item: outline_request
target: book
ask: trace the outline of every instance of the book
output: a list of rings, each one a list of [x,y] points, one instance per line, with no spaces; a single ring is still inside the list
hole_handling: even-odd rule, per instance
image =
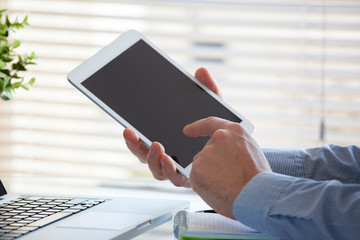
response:
[[[216,213],[193,212],[181,211],[176,214],[174,221],[174,227],[173,229],[174,235],[177,239],[192,240],[199,240],[222,239],[259,239],[268,240],[273,239],[268,236],[249,227],[243,224],[238,221],[228,218]]]

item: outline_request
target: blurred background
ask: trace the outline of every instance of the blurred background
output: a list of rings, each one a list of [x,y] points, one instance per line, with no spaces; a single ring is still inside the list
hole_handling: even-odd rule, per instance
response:
[[[242,0],[209,1],[193,0],[30,0],[0,0],[0,9],[6,9],[11,19],[27,17],[30,25],[12,36],[22,41],[20,52],[37,52],[37,63],[25,75],[36,77],[37,81],[30,91],[18,90],[11,102],[0,101],[0,177],[11,192],[85,193],[97,186],[118,186],[131,188],[133,183],[146,187],[162,185],[154,182],[148,169],[129,153],[122,138],[123,127],[106,114],[67,82],[67,73],[127,30],[135,29],[141,32],[192,74],[200,67],[206,67],[218,81],[225,100],[257,126],[254,135],[262,147],[292,148],[317,146],[328,143],[346,145],[360,143],[360,2],[343,0],[283,0],[252,1]]]

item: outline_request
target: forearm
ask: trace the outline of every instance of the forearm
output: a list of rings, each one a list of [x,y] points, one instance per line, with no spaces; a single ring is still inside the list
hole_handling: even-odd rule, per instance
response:
[[[360,186],[357,184],[343,184],[338,181],[316,181],[291,177],[274,173],[260,173],[251,180],[245,187],[238,196],[234,204],[233,211],[235,217],[243,223],[253,228],[280,239],[352,239],[360,237],[360,231],[358,220],[360,213]]]
[[[269,162],[273,172],[277,173],[296,177],[305,178],[305,158],[302,150],[298,149],[263,149],[264,154]]]
[[[323,147],[302,150],[298,149],[293,150],[263,149],[264,153],[268,160],[274,172],[291,176],[303,178],[307,178],[317,180],[328,180],[335,179],[345,183],[360,183],[360,148],[357,146],[353,146],[343,147],[335,145],[324,145]]]

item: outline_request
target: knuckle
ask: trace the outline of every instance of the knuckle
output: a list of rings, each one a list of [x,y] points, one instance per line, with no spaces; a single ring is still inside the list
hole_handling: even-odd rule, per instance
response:
[[[151,165],[155,166],[159,165],[159,158],[156,156],[151,155],[150,152],[151,151],[149,151],[146,156],[146,162]]]
[[[195,163],[196,161],[197,163],[197,161],[200,157],[201,152],[198,152],[193,158],[193,164],[192,169]]]
[[[207,118],[211,121],[216,120],[218,118],[214,116],[210,116]]]
[[[238,133],[242,133],[241,134],[245,133],[245,131],[243,127],[238,123],[231,123],[230,125],[229,123],[228,129],[234,131]]]
[[[146,161],[148,160],[140,157],[138,157],[138,159],[141,163],[145,164],[149,163]]]
[[[193,159],[192,167],[191,172],[191,173],[198,170],[199,166],[197,165],[201,165],[201,153],[203,152],[199,152],[198,155],[197,153]]]
[[[136,153],[136,149],[133,145],[133,144],[126,142],[126,145],[129,150],[134,154]]]
[[[193,188],[195,190],[197,187],[200,179],[202,179],[202,169],[203,167],[201,161],[195,161],[192,166],[192,168],[189,178],[190,176],[190,181]]]
[[[209,116],[211,117],[207,117],[205,120],[206,124],[210,124],[211,123],[218,118],[214,117],[215,116]]]
[[[213,141],[219,141],[221,142],[227,139],[229,135],[228,131],[223,129],[220,129],[216,130],[212,136]]]
[[[184,185],[185,181],[180,179],[178,181],[174,181],[173,184],[174,186],[178,187],[182,187]]]
[[[153,173],[153,177],[157,180],[162,181],[166,179],[163,175],[161,175]]]
[[[202,185],[200,181],[198,181],[200,180],[195,178],[191,179],[190,178],[190,183],[193,191],[199,194],[200,193],[202,189]]]
[[[194,192],[198,193],[199,189],[197,185],[193,183],[192,184],[191,186]]]
[[[173,185],[176,187],[181,187],[182,186],[179,182],[175,181],[174,183],[173,181]]]
[[[193,173],[193,170],[190,174],[190,182],[192,189],[196,192],[197,192],[198,186],[196,179],[196,174]]]
[[[196,164],[194,168],[194,164],[193,167],[191,171],[190,176],[189,176],[192,183],[196,178],[198,173],[197,172]]]

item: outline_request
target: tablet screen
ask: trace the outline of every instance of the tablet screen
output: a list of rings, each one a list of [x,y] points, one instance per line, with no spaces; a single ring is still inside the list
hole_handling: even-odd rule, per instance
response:
[[[159,141],[165,148],[166,153],[170,156],[185,169],[192,161],[193,157],[203,148],[209,137],[189,138],[183,135],[183,128],[191,122],[211,116],[215,116],[240,123],[241,119],[234,114],[189,78],[144,41],[140,40],[133,45],[87,79],[81,83],[86,88],[151,141]]]

